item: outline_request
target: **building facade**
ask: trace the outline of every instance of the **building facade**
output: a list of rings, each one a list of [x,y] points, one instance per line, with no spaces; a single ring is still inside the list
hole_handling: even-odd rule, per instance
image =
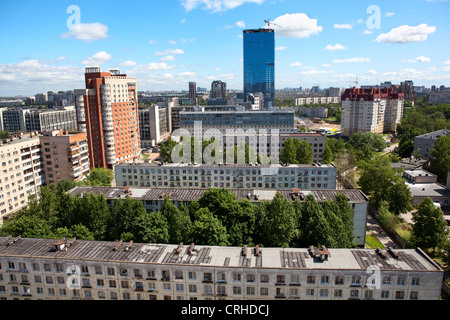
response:
[[[42,154],[42,164],[45,175],[45,181],[47,185],[52,183],[57,184],[62,180],[79,181],[86,179],[89,174],[89,161],[87,137],[85,132],[75,133],[70,133],[66,131],[58,130],[44,132],[40,139]]]
[[[404,95],[401,93],[394,93],[392,88],[377,89],[373,88],[365,89],[352,88],[345,91],[341,98],[342,110],[342,131],[344,136],[352,136],[357,132],[371,132],[375,133],[394,132],[403,115],[404,101]]]
[[[86,89],[74,91],[78,125],[78,131],[87,133],[91,167],[112,168],[114,164],[140,158],[140,144],[139,123],[136,79],[127,77],[118,70],[112,70],[102,73],[99,67],[87,67],[85,73]]]
[[[450,129],[442,129],[444,130],[440,130],[433,132],[428,133],[423,135],[417,136],[414,139],[414,151],[416,151],[420,153],[420,157],[423,159],[428,159],[428,161],[431,157],[431,153],[434,147],[434,143],[439,139],[439,137],[447,135],[450,133]]]
[[[285,248],[233,247],[200,246],[195,244],[180,245],[115,242],[85,241],[74,239],[42,239],[3,237],[0,241],[0,300],[22,299],[37,300],[175,300],[287,300],[295,299],[306,300],[439,300],[444,271],[420,249],[378,250],[369,249]]]
[[[24,133],[27,133],[35,131],[41,132],[49,130],[55,130],[60,129],[70,131],[77,130],[77,119],[74,107],[63,107],[65,108],[53,109],[6,109],[2,110],[2,123],[4,130],[7,130],[12,133],[20,131]]]
[[[140,142],[142,148],[146,148],[151,147],[159,143],[170,135],[172,126],[171,119],[172,112],[171,103],[166,103],[166,107],[155,105],[149,106],[139,110],[139,122]]]
[[[317,189],[332,190],[336,189],[337,168],[332,165],[302,165],[298,164],[284,165],[275,164],[271,165],[219,164],[191,164],[187,163],[179,164],[137,163],[123,163],[115,165],[114,170],[116,186],[154,187],[201,188],[242,188],[265,189],[289,189],[298,188],[302,190]]]
[[[287,111],[279,110],[275,111],[263,110],[259,110],[251,111],[240,109],[236,107],[236,111],[225,110],[221,111],[198,112],[180,111],[180,128],[188,130],[191,135],[204,134],[207,130],[212,129],[217,130],[223,133],[238,130],[247,130],[251,129],[257,132],[264,130],[268,133],[276,129],[280,133],[294,133],[295,126],[294,121],[294,111]],[[195,125],[201,123],[201,128]]]
[[[0,146],[0,171],[0,225],[4,218],[25,207],[28,203],[30,196],[37,195],[41,185],[45,182],[44,172],[42,166],[42,159],[39,135],[35,132],[27,134],[20,133],[2,140]]]
[[[218,99],[216,98],[222,99],[226,99],[227,95],[227,86],[226,82],[220,81],[221,80],[217,80],[212,82],[211,87],[210,94],[209,98],[212,99]]]
[[[264,108],[269,109],[275,105],[275,34],[273,29],[267,28],[261,28],[259,29],[249,29],[243,31],[243,60],[244,66],[243,73],[244,95],[246,98],[248,94],[263,93],[264,99]]]
[[[194,104],[197,104],[197,89],[196,82],[189,82],[189,101]]]

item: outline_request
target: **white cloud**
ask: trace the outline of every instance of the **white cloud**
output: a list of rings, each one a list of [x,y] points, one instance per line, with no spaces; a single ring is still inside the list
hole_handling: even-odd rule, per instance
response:
[[[166,55],[168,56],[163,56],[161,59],[160,57],[160,61],[166,62],[169,61],[175,61],[176,57],[175,59],[175,56],[171,55]]]
[[[168,70],[174,69],[177,66],[171,66],[165,63],[166,62],[155,63],[157,62],[153,62],[145,65],[141,65],[137,66],[132,69],[128,70],[129,75],[130,74],[143,74],[150,73],[155,71]]]
[[[187,20],[186,19],[182,19],[181,21],[181,25],[182,24],[186,23]]]
[[[325,48],[325,50],[332,51],[343,50],[347,49],[346,47],[340,44],[336,44],[334,45],[327,45]]]
[[[355,58],[341,59],[334,59],[333,62],[336,63],[353,63],[366,62],[370,62],[370,58],[354,57]]]
[[[98,66],[105,63],[111,59],[112,57],[111,55],[104,51],[101,51],[94,54],[94,55],[82,61],[82,65]]]
[[[388,12],[384,15],[386,15],[386,17],[394,16],[396,14],[393,12]]]
[[[370,74],[371,74],[375,75],[379,73],[375,70],[373,69],[372,69],[370,70],[369,70],[365,73]]]
[[[414,59],[408,59],[402,60],[402,62],[419,63],[424,63],[431,62],[431,58],[423,56],[419,56]]]
[[[295,13],[293,14],[286,14],[275,19],[272,26],[275,30],[277,36],[286,37],[299,38],[303,38],[308,37],[313,34],[317,34],[322,31],[323,27],[317,25],[317,20],[309,18],[306,14],[302,13]]]
[[[301,62],[295,62],[290,65],[294,67],[298,67],[302,66],[302,63]]]
[[[45,59],[39,60],[40,63],[45,64],[55,64],[64,60],[68,58],[66,56],[62,56],[55,59]]]
[[[185,44],[191,43],[195,41],[195,38],[191,38],[189,39],[181,39],[181,41]]]
[[[365,34],[372,34],[373,32],[374,31],[366,30],[362,33]]]
[[[399,27],[395,28],[391,30],[387,33],[381,34],[376,38],[375,42],[400,43],[405,43],[423,41],[427,40],[428,35],[433,33],[436,31],[436,27],[432,26],[428,26],[427,24],[421,24],[417,26],[413,26],[403,25]]]
[[[280,47],[276,47],[275,50],[278,51],[282,51],[287,49],[287,47],[285,46],[278,46]]]
[[[299,72],[299,74],[307,76],[312,76],[322,74],[329,74],[335,72],[333,71],[328,71],[322,70],[310,69],[312,70],[303,71]]]
[[[235,23],[237,27],[244,29],[245,27],[245,23],[242,19],[241,21],[238,21]]]
[[[329,64],[322,64],[323,67],[331,67],[331,65]]]
[[[153,40],[151,40],[147,43],[152,44],[157,44],[159,43]]]
[[[207,77],[207,80],[215,80],[219,79],[224,80],[233,80],[235,78],[235,74],[233,73],[224,73],[226,74],[215,75],[211,75]]]
[[[73,26],[69,31],[61,35],[62,38],[74,38],[79,40],[83,40],[87,42],[90,42],[106,38],[107,36],[108,28],[106,25],[99,23],[78,23]]]
[[[184,51],[181,49],[166,49],[165,51],[159,52],[155,52],[155,55],[158,56],[162,56],[172,54],[170,55],[184,54]]]
[[[27,60],[19,63],[4,64],[0,62],[0,90],[1,94],[10,94],[14,93],[23,94],[34,94],[37,92],[45,92],[52,88],[67,89],[80,88],[84,86],[84,70],[82,67],[69,65],[61,66],[43,63],[44,60]]]
[[[261,4],[266,0],[180,0],[181,3],[185,8],[188,12],[199,7],[209,11],[216,12],[224,12],[233,9],[242,5],[246,3],[252,3]]]
[[[450,60],[448,60],[444,62],[445,65],[449,65],[450,67]]]
[[[171,44],[176,44],[177,42],[173,40],[169,40],[168,43]]]
[[[120,66],[129,67],[135,66],[137,63],[134,61],[129,60],[122,62],[120,65]]]
[[[347,23],[348,24],[334,24],[333,27],[335,29],[346,29],[351,30],[353,28],[352,25]]]

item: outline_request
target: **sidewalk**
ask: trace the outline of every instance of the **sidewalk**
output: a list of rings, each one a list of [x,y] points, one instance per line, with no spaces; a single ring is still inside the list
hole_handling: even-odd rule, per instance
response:
[[[368,212],[367,219],[367,229],[368,227],[367,235],[371,234],[377,237],[380,242],[387,248],[388,247],[396,248],[398,246],[384,231],[381,227],[376,219],[374,219]]]

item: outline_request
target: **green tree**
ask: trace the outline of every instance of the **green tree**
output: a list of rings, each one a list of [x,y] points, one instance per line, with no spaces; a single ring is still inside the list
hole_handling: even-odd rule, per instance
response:
[[[98,167],[100,168],[95,168],[91,170],[88,177],[87,178],[86,183],[91,186],[111,186],[111,183],[114,178],[112,171],[108,169]]]
[[[136,241],[144,242],[149,243],[169,243],[169,229],[167,221],[163,215],[159,212],[152,212],[140,215],[139,215],[136,221],[134,231],[132,234],[136,237]]]
[[[263,201],[260,203],[259,210],[259,230],[261,238],[260,240],[264,246],[271,247],[288,247],[291,245],[291,241],[297,237],[298,231],[296,217],[296,213],[292,204],[281,194],[277,192],[274,198],[271,202]]]
[[[20,217],[9,219],[5,221],[2,227],[2,232],[4,235],[21,236],[25,238],[55,238],[51,227],[46,220],[40,217],[31,215],[21,215]]]
[[[172,139],[172,137],[169,137],[165,142],[161,143],[159,147],[160,151],[160,156],[162,161],[166,163],[172,163],[172,159],[171,156],[173,148],[177,145],[177,142]]]
[[[190,236],[191,242],[197,243],[201,245],[212,245],[225,246],[229,245],[228,238],[227,230],[222,224],[220,220],[212,214],[208,208],[200,208],[195,214],[195,221],[194,221],[191,229]]]
[[[282,163],[288,163],[293,164],[297,163],[297,152],[296,147],[292,138],[287,138],[284,145],[280,152],[279,158]]]
[[[448,234],[447,225],[444,219],[443,213],[441,209],[436,207],[435,206],[431,198],[427,197],[417,207],[417,211],[413,212],[412,217],[414,223],[413,225],[411,239],[415,246],[425,249],[432,249],[433,251],[447,240]]]
[[[173,204],[166,195],[162,205],[161,212],[167,221],[168,225],[169,237],[169,242],[175,244],[182,242],[187,240],[192,223],[190,218],[188,208],[184,207],[180,209]]]
[[[389,209],[393,214],[398,215],[405,213],[413,209],[412,202],[412,197],[411,192],[409,188],[406,184],[405,179],[398,174],[394,174],[392,178],[392,183],[387,191],[388,199],[394,199],[391,201],[389,201]]]
[[[333,242],[331,236],[331,231],[330,226],[324,215],[323,210],[321,206],[316,200],[313,195],[309,194],[307,197],[302,209],[301,219],[299,224],[301,232],[299,247],[308,247],[312,245],[317,246],[325,245],[326,246],[332,246]]]
[[[438,178],[438,182],[445,184],[447,179],[448,172],[450,172],[450,135],[443,135],[434,143],[433,148],[431,152],[431,157],[430,161],[431,167],[432,172],[436,174]]]
[[[201,208],[206,208],[218,218],[226,229],[229,237],[228,240],[232,245],[237,246],[248,244],[252,239],[253,229],[255,222],[255,214],[254,209],[249,201],[238,202],[235,195],[226,189],[210,189],[204,193],[204,194],[198,201]]]
[[[399,170],[391,170],[390,161],[388,157],[378,157],[371,160],[360,163],[359,168],[361,172],[359,182],[361,189],[369,198],[371,203],[375,208],[379,208],[381,202],[390,200],[393,195],[402,197],[398,203],[392,205],[391,209],[398,213],[405,212],[409,207],[408,203],[410,200],[410,193],[408,193],[404,186],[404,180],[401,178]]]
[[[331,148],[327,142],[328,141],[326,141],[324,149],[322,156],[322,162],[325,164],[330,164],[334,160],[333,153]]]
[[[314,154],[313,150],[310,144],[306,141],[297,138],[295,139],[294,140],[294,144],[296,148],[296,162],[294,163],[303,164],[310,164],[314,161],[312,161]]]

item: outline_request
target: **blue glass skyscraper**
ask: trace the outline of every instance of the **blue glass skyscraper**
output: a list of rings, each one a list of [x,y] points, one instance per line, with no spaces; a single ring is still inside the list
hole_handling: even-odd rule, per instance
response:
[[[264,96],[264,107],[269,108],[274,104],[275,94],[275,41],[274,30],[269,28],[262,28],[258,29],[243,30],[244,51],[244,68],[243,72],[244,92],[246,98],[248,94],[261,92]]]

